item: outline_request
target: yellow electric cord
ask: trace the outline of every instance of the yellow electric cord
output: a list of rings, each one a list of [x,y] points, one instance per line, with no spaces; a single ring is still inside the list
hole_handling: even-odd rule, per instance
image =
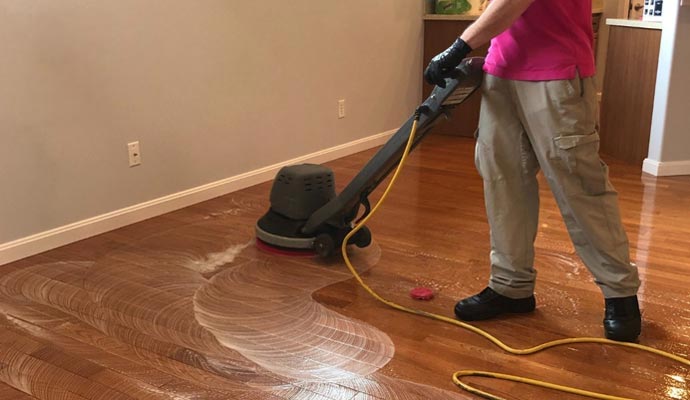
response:
[[[367,285],[353,266],[347,254],[347,244],[350,239],[376,212],[388,195],[394,184],[404,164],[409,153],[417,131],[418,119],[416,117],[413,123],[408,141],[400,161],[389,183],[381,197],[369,214],[353,227],[352,231],[344,238],[341,249],[344,260],[348,268],[358,282],[371,296],[394,309],[448,323],[470,331],[485,338],[501,349],[508,353],[516,355],[530,355],[551,348],[564,345],[582,343],[594,343],[624,347],[640,350],[664,357],[690,367],[690,360],[667,352],[639,344],[626,342],[620,342],[602,338],[571,338],[556,340],[525,349],[518,349],[510,347],[494,336],[487,332],[474,326],[449,317],[404,306],[383,298]],[[476,376],[512,381],[602,400],[631,400],[627,398],[603,394],[522,377],[491,372],[468,370],[454,372],[452,378],[454,383],[464,390],[491,400],[505,400],[502,398],[475,388],[461,381],[462,377]]]

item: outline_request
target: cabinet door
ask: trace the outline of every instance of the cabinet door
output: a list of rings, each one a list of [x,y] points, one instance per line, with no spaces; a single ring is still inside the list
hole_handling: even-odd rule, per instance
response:
[[[425,25],[424,50],[424,68],[431,59],[452,44],[456,39],[469,25],[473,21],[426,20]],[[434,128],[432,133],[470,137],[473,137],[478,124],[481,96],[479,90],[464,103],[454,109],[449,120],[441,120]],[[469,56],[486,56],[489,45],[472,51]],[[434,86],[423,82],[423,98],[427,99]]]
[[[632,164],[641,165],[648,152],[661,32],[659,30],[611,26],[610,30],[606,63],[606,72],[603,85],[601,111],[601,152]]]

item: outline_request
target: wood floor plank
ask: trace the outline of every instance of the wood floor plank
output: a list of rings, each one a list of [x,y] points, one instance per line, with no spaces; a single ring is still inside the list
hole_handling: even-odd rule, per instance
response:
[[[0,381],[0,399],[7,400],[23,400],[36,399],[36,398],[18,390],[13,387],[6,384]]]

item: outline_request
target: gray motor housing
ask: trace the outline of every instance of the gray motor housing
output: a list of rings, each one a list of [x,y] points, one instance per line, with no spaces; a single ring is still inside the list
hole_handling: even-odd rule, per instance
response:
[[[321,165],[311,164],[302,164],[283,167],[278,173],[274,181],[270,196],[271,209],[275,212],[293,220],[306,220],[317,210],[326,204],[336,196],[335,188],[334,175],[332,170]]]

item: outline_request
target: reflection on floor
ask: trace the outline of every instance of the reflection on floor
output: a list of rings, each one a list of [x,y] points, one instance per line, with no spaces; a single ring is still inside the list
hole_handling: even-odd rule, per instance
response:
[[[473,334],[384,307],[357,286],[338,257],[329,260],[271,255],[256,248],[253,237],[254,222],[267,208],[270,182],[0,268],[0,399],[460,399],[475,398],[457,390],[449,377],[457,369],[482,369],[523,375],[631,398],[687,398],[688,370],[649,355],[597,345],[573,346],[523,358],[507,355]],[[473,167],[471,140],[431,135],[412,156],[388,202],[370,224],[375,242],[366,249],[352,249],[353,262],[373,288],[394,301],[451,316],[453,302],[486,286],[489,232],[483,212],[482,184]],[[645,321],[642,343],[687,356],[690,352],[690,295],[686,284],[690,271],[690,177],[657,179],[639,174],[638,169],[611,161],[612,180],[617,189],[635,260],[643,278],[641,295]],[[478,324],[515,347],[525,347],[553,339],[574,336],[601,336],[603,298],[573,249],[547,186],[542,184],[541,229],[537,240],[538,310],[533,315],[503,318]],[[477,380],[475,385],[509,398],[551,398],[555,395],[536,388]],[[374,152],[368,151],[330,163],[341,189]],[[409,289],[422,285],[434,287],[437,296],[429,303],[409,299]]]

